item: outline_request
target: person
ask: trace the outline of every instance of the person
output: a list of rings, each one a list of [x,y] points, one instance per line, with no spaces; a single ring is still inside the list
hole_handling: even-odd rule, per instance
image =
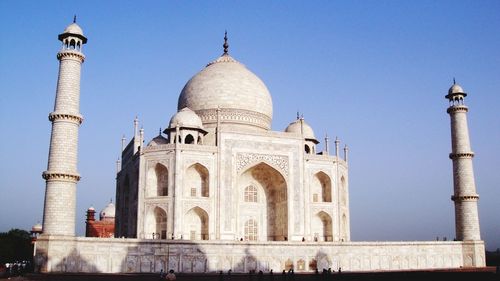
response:
[[[261,270],[259,270],[258,275],[258,279],[259,281],[263,281],[263,271]]]
[[[274,281],[273,269],[271,269],[269,273],[269,279],[270,281]]]
[[[165,279],[171,281],[177,280],[176,279],[176,274],[175,276],[174,271],[175,270],[171,269],[168,274],[167,274]]]
[[[165,274],[162,268],[160,271],[160,279],[164,279],[165,278]]]

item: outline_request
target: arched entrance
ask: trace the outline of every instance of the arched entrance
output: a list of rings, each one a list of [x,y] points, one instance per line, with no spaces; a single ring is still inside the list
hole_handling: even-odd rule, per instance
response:
[[[313,216],[312,225],[311,227],[315,242],[316,241],[333,241],[332,230],[332,219],[326,212],[322,211]]]
[[[208,226],[209,218],[207,212],[199,207],[194,207],[187,212],[185,217],[184,228],[184,232],[189,236],[185,238],[187,238],[190,240],[208,240],[209,238],[208,232],[209,227]]]
[[[146,215],[144,233],[144,237],[147,239],[167,239],[167,214],[163,209],[159,207],[155,207],[154,209],[150,209]]]
[[[245,223],[250,219],[254,220],[255,228],[259,231],[257,236],[259,241],[282,241],[288,239],[288,215],[287,184],[282,174],[268,164],[262,162],[248,169],[240,175],[238,183],[239,197],[239,233],[245,237]],[[249,186],[255,187],[252,191],[256,190],[257,194],[249,197]],[[249,200],[249,198],[256,198],[259,200]]]

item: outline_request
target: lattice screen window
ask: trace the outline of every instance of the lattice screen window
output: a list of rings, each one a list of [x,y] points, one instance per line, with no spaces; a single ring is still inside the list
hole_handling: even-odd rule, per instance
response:
[[[258,237],[258,232],[257,223],[254,219],[250,219],[245,222],[245,240],[252,241],[257,241]]]
[[[257,202],[257,190],[255,186],[250,185],[245,188],[245,196],[244,201],[247,202]]]

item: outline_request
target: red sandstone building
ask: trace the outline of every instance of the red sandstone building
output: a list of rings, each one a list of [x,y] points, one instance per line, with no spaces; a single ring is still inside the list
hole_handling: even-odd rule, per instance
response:
[[[95,209],[91,206],[87,211],[86,226],[86,230],[85,237],[99,237],[103,238],[114,237],[115,227],[115,205],[111,202],[99,213],[99,221],[95,221]]]

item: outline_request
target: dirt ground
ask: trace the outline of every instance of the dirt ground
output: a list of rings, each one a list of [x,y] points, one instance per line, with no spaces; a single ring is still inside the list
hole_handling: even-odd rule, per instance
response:
[[[264,281],[319,281],[342,280],[352,280],[389,281],[420,280],[431,281],[454,280],[489,281],[491,280],[500,281],[500,274],[495,267],[487,267],[479,270],[441,271],[421,271],[399,272],[348,272],[329,274],[302,274],[298,273],[291,275],[287,274],[283,275],[280,273],[272,275],[268,273],[262,275],[254,274],[233,274],[229,275],[226,273],[222,275],[214,273],[200,274],[177,274],[177,281]],[[146,281],[155,281],[166,280],[160,278],[159,274],[25,274],[27,275],[8,278],[0,278],[0,280],[25,281],[63,281],[68,280],[81,281],[133,281],[137,280]]]

